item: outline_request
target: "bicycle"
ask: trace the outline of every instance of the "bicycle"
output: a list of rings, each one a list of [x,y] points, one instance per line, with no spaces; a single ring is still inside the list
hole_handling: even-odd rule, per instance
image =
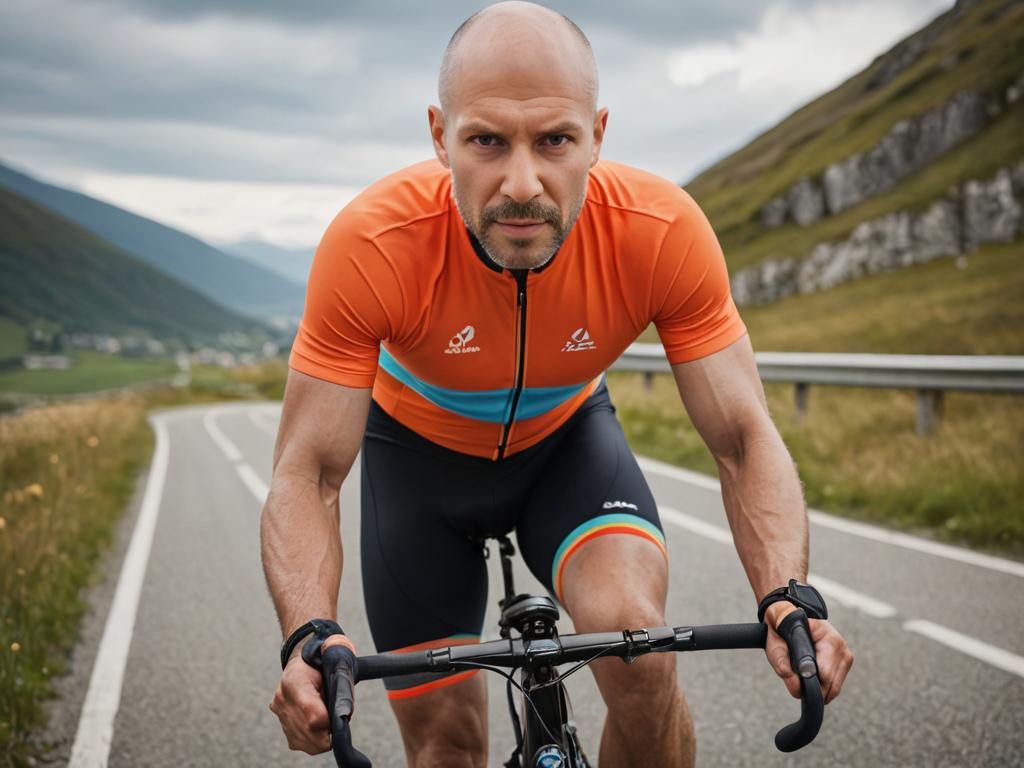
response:
[[[356,657],[346,648],[337,645],[322,652],[321,666],[332,734],[332,748],[339,768],[371,768],[371,761],[352,745],[349,723],[353,702],[352,687],[360,681],[409,674],[477,668],[495,672],[506,678],[508,703],[517,745],[504,768],[591,768],[581,748],[563,679],[600,657],[618,657],[630,662],[647,653],[729,649],[764,648],[768,629],[764,623],[646,628],[617,632],[559,635],[555,625],[560,613],[550,597],[514,593],[512,574],[513,544],[505,537],[498,538],[504,584],[504,597],[500,601],[500,640],[401,654],[389,653]],[[792,752],[809,744],[819,732],[823,718],[824,703],[806,613],[798,608],[781,621],[777,632],[786,640],[792,665],[801,679],[801,718],[777,732],[774,744],[783,752]],[[515,706],[514,687],[520,691],[526,722],[525,729]],[[559,675],[558,665],[573,663],[574,667]],[[512,673],[521,670],[521,681],[517,684]]]

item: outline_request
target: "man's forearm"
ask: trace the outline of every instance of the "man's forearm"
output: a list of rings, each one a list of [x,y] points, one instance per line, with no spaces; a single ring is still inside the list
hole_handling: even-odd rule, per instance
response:
[[[307,478],[291,475],[275,475],[261,519],[261,549],[264,571],[284,637],[311,618],[336,618],[337,604],[343,556],[338,522],[337,496],[325,499],[318,484]]]
[[[723,498],[737,551],[757,600],[774,589],[787,583],[790,578],[807,580],[808,538],[806,509],[796,469],[782,440],[773,429],[773,433],[748,441],[744,446],[742,456],[733,461],[720,461],[719,466]]]

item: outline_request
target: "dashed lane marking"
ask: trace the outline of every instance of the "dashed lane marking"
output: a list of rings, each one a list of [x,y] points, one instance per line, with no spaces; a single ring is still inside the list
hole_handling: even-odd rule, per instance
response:
[[[1017,562],[976,552],[966,549],[936,542],[858,522],[836,517],[816,510],[809,510],[808,515],[810,523],[860,537],[960,562],[1024,578],[1024,563]],[[720,492],[720,484],[716,478],[644,457],[637,457],[639,465],[644,471],[672,478],[702,488]]]
[[[851,589],[819,575],[808,573],[808,580],[827,597],[847,607],[854,608],[876,618],[889,618],[897,614],[896,608],[872,597]],[[659,514],[662,520],[722,544],[733,545],[733,537],[728,530],[705,522],[697,518],[670,507],[658,506]]]
[[[924,620],[908,620],[902,625],[905,630],[923,635],[933,640],[1019,677],[1024,677],[1024,658],[1010,652],[937,624]]]

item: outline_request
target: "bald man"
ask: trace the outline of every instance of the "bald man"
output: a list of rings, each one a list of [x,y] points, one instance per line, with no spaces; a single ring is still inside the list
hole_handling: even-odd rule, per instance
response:
[[[263,564],[285,637],[282,680],[271,704],[292,748],[318,754],[330,747],[319,673],[299,656],[304,643],[350,644],[335,622],[342,560],[338,503],[341,485],[361,447],[361,556],[367,616],[378,652],[479,642],[488,594],[482,540],[514,531],[525,563],[566,609],[579,633],[665,624],[668,558],[657,507],[614,415],[602,373],[652,321],[658,329],[685,407],[718,463],[726,512],[756,601],[807,575],[807,517],[795,468],[769,416],[746,331],[729,294],[728,276],[717,240],[697,205],[677,185],[633,168],[598,160],[609,112],[597,108],[598,77],[590,44],[572,21],[536,4],[512,2],[492,6],[463,23],[447,47],[439,79],[440,104],[427,112],[437,159],[407,168],[374,184],[342,211],[324,234],[310,275],[306,310],[293,347],[270,492],[261,522]],[[609,712],[600,746],[601,766],[690,766],[696,753],[693,727],[671,655],[653,654],[630,666],[611,659],[591,665]],[[466,672],[385,681],[411,766],[484,766],[487,762],[486,697],[482,676]],[[826,702],[837,697],[853,659],[842,637],[826,620],[810,620]],[[775,627],[796,605],[785,590],[764,601],[768,661],[795,697],[800,688]]]

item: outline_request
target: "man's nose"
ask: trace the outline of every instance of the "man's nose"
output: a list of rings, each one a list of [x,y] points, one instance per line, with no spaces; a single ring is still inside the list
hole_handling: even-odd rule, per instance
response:
[[[500,190],[502,195],[516,202],[525,203],[543,194],[544,188],[538,174],[538,169],[531,151],[527,148],[518,148],[510,154],[504,180]]]

